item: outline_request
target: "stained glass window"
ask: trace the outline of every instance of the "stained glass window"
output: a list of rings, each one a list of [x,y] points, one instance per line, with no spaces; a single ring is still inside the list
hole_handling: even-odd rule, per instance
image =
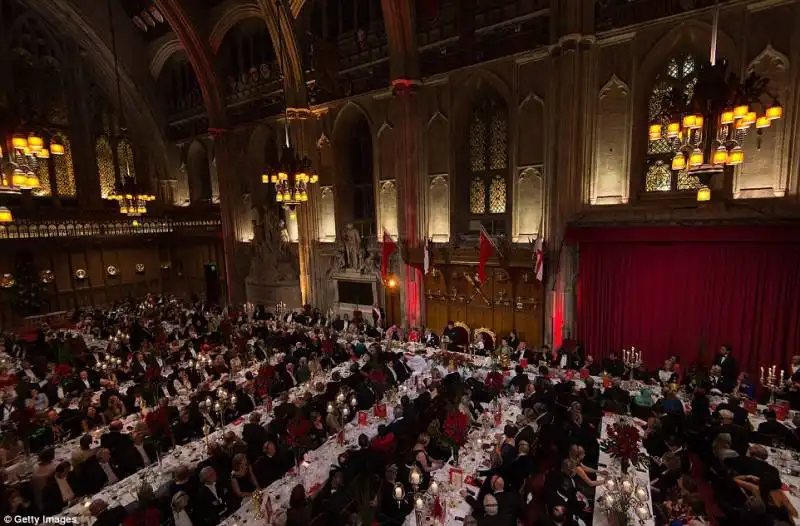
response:
[[[116,181],[116,177],[113,154],[110,142],[107,136],[103,135],[97,139],[95,146],[95,150],[99,179],[101,197],[105,199],[114,191]]]
[[[50,163],[49,159],[38,159],[36,165],[35,172],[39,180],[40,186],[31,193],[38,197],[42,197],[51,196],[52,194],[50,175]]]
[[[486,185],[482,177],[478,176],[474,176],[470,185],[470,213],[478,215],[486,213]]]
[[[478,172],[486,169],[486,159],[485,155],[487,135],[486,130],[486,124],[481,115],[474,115],[470,127],[470,166],[472,172]]]
[[[671,191],[671,178],[672,176],[670,168],[664,162],[659,160],[651,164],[647,171],[645,188],[647,192],[668,191]]]
[[[132,176],[135,172],[133,150],[130,141],[124,137],[117,140],[117,153],[119,165],[119,172],[122,177]]]
[[[506,181],[504,177],[495,174],[490,186],[490,194],[489,198],[490,204],[490,213],[497,214],[501,214],[506,212],[506,204],[507,198],[506,185]]]
[[[507,112],[503,103],[493,96],[483,96],[476,101],[472,109],[468,132],[469,157],[470,163],[469,207],[471,215],[500,214],[506,213],[507,207],[508,129]]]
[[[492,116],[490,135],[489,168],[493,170],[505,169],[507,164],[507,127],[506,116],[497,111]]]
[[[697,79],[697,59],[690,54],[684,53],[670,59],[662,72],[658,76],[648,100],[648,124],[658,122],[666,125],[669,119],[667,110],[678,96],[687,99],[691,99]],[[671,140],[664,138],[657,141],[648,141],[648,146],[646,159],[645,192],[666,192],[676,190],[692,190],[698,188],[699,182],[696,176],[690,176],[687,170],[676,172],[671,171],[671,163],[674,152]]]
[[[60,141],[64,146],[64,155],[53,156],[56,178],[56,188],[58,196],[62,198],[76,198],[76,185],[72,160],[71,148],[69,140],[66,136],[59,134],[58,137]]]

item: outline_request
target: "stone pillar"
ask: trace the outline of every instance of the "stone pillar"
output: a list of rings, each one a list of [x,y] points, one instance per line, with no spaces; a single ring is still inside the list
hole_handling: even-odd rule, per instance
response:
[[[222,225],[227,291],[227,299],[229,304],[239,304],[245,302],[246,298],[245,282],[250,262],[250,255],[247,244],[239,243],[239,236],[242,225],[240,223],[247,218],[240,217],[238,204],[242,201],[241,185],[238,179],[235,163],[234,144],[234,138],[228,130],[219,130],[213,136],[219,180],[220,208]]]
[[[424,245],[425,225],[425,189],[421,162],[422,150],[421,104],[418,93],[419,82],[402,79],[393,81],[393,90],[394,98],[392,102],[395,139],[395,173],[398,189],[398,231],[401,246],[406,250],[418,249]],[[424,277],[421,268],[401,263],[401,295],[404,327],[420,326],[424,324]]]
[[[82,208],[99,208],[103,206],[101,196],[92,125],[90,118],[91,113],[85,95],[88,91],[86,70],[77,45],[70,49],[70,67],[64,70],[64,80],[67,87],[68,99],[69,136],[78,205]],[[116,158],[116,148],[112,146],[115,158]],[[121,108],[115,108],[119,115]]]
[[[548,191],[549,201],[546,212],[548,259],[548,277],[546,306],[546,341],[558,347],[563,339],[575,335],[575,295],[574,285],[577,274],[577,251],[563,242],[568,225],[582,209],[590,177],[592,105],[594,98],[591,94],[595,67],[595,40],[593,36],[594,4],[583,0],[555,0],[554,5],[554,24],[558,40],[551,52],[554,76],[548,100],[552,101],[549,105],[550,132],[548,136],[549,150],[552,154],[548,161],[550,174]]]
[[[313,243],[318,237],[318,224],[315,205],[319,197],[318,184],[309,185],[309,200],[297,206],[299,275],[301,298],[303,304],[310,304],[318,307],[320,299],[317,292],[324,286],[324,282],[320,281],[320,275],[323,271],[322,266],[315,262],[316,255],[312,249]],[[316,121],[310,110],[306,108],[295,108],[289,114],[289,125],[291,141],[300,157],[307,156],[315,167],[319,166],[318,153],[316,147]]]

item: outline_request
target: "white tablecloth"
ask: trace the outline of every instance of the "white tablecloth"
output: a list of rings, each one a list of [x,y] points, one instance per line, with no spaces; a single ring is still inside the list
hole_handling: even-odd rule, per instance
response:
[[[91,497],[93,499],[99,498],[104,500],[110,505],[130,506],[136,502],[136,491],[144,479],[150,483],[157,494],[167,491],[175,471],[181,465],[193,469],[208,457],[204,438],[175,448],[160,458],[160,463],[155,463],[148,468],[133,474],[117,483],[104,488],[101,492]],[[350,375],[350,362],[344,362],[325,374],[313,378],[289,391],[291,397],[300,397],[314,388],[317,382],[329,383],[334,372],[338,372],[343,379]],[[243,426],[248,422],[248,415],[243,415],[234,422],[209,434],[208,438],[209,442],[221,440],[225,432],[231,430],[241,438]],[[66,516],[79,516],[85,513],[85,503],[79,503],[62,513]],[[272,419],[272,415],[264,411],[261,415],[262,426],[268,424]],[[263,405],[254,411],[264,410]],[[280,405],[277,400],[274,405]]]
[[[604,486],[599,486],[595,488],[595,508],[593,516],[593,526],[605,526],[613,524],[606,513],[601,510],[597,503],[604,494],[605,490]],[[610,472],[615,470],[619,471],[619,463],[615,460],[606,452],[601,450],[599,454],[598,466],[599,470],[606,470]],[[635,476],[641,485],[650,488],[649,470],[646,466],[642,468],[636,468],[631,466],[629,473]],[[603,416],[601,426],[600,440],[607,438],[607,427],[615,423],[616,417],[612,416]],[[643,522],[643,526],[654,526],[652,496],[648,490],[648,497],[647,501],[650,512],[651,518]],[[640,443],[640,450],[644,449]],[[639,519],[634,519],[637,524]]]

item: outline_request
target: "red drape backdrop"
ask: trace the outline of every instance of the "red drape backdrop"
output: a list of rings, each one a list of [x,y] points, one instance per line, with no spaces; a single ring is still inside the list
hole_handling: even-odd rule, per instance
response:
[[[800,229],[779,227],[666,227],[662,228],[626,228],[576,229],[570,232],[568,242],[578,244],[580,257],[577,308],[577,333],[589,353],[602,357],[613,349],[635,347],[643,350],[649,368],[656,368],[670,355],[679,355],[684,369],[695,361],[708,365],[722,343],[731,344],[740,369],[754,374],[762,365],[777,364],[779,369],[788,367],[789,358],[800,350]]]

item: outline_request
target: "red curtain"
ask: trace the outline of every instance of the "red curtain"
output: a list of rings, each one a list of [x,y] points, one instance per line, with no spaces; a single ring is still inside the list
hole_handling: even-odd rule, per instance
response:
[[[778,369],[787,368],[789,357],[800,349],[800,228],[681,227],[677,228],[618,228],[573,230],[568,241],[578,243],[580,257],[577,308],[577,331],[588,352],[598,357],[606,356],[610,350],[633,347],[643,350],[649,369],[657,368],[670,355],[679,355],[684,368],[696,361],[708,365],[721,344],[731,344],[740,369],[754,374],[762,366],[777,364]]]

